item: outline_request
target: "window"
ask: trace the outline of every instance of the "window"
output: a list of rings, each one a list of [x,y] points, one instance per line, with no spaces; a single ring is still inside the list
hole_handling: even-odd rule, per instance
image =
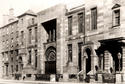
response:
[[[16,56],[18,56],[19,51],[18,50],[14,50],[16,51]]]
[[[95,7],[96,8],[92,8],[91,11],[91,29],[93,30],[97,29],[97,8]]]
[[[37,50],[35,50],[35,68],[37,68]]]
[[[29,43],[31,43],[32,33],[32,29],[29,29]]]
[[[16,32],[16,37],[18,40],[18,36],[19,32],[17,30]]]
[[[11,70],[13,75],[13,65],[11,65]]]
[[[72,62],[72,44],[68,44],[68,62]]]
[[[116,9],[118,10],[113,10],[113,28],[115,26],[119,26],[120,24],[120,9]]]
[[[24,31],[21,31],[21,44],[23,45],[24,33]]]
[[[32,18],[32,24],[34,24],[34,18]]]
[[[21,22],[23,25],[23,19],[22,17]]]
[[[37,42],[37,27],[35,27],[35,42]]]
[[[84,24],[84,17],[83,13],[79,13],[78,16],[78,32],[81,33],[83,32]]]
[[[71,16],[69,17],[68,18],[68,35],[72,35],[72,16]]]
[[[29,57],[28,64],[31,64],[31,51],[29,51]]]
[[[11,41],[13,44],[13,38],[12,36]]]
[[[18,65],[16,65],[16,73],[18,70]]]
[[[13,57],[11,57],[11,62],[13,62]]]

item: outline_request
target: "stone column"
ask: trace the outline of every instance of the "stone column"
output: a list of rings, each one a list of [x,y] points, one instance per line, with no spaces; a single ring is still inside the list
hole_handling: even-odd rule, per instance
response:
[[[55,41],[56,36],[55,32],[56,33],[54,28],[53,30],[53,41]]]
[[[122,51],[123,54],[122,59],[122,65],[123,63],[122,70],[123,71],[125,71],[125,46],[123,47],[122,48],[123,53]]]
[[[83,59],[83,77],[85,80],[86,76],[86,56],[84,56]]]
[[[122,59],[121,57],[122,61],[122,75],[123,79],[122,79],[124,83],[125,79],[125,46],[123,46],[122,49]]]
[[[51,30],[49,30],[49,42],[51,42]]]
[[[113,68],[113,59],[110,52],[106,50],[105,52],[104,50],[104,59],[105,63],[104,61],[105,65],[104,63],[105,68],[104,66],[105,70],[105,71],[110,72],[110,68]]]

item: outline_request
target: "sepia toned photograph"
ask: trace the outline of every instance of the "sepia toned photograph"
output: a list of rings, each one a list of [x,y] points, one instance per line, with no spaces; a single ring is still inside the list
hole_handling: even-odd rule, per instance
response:
[[[125,84],[125,0],[0,0],[0,84]]]

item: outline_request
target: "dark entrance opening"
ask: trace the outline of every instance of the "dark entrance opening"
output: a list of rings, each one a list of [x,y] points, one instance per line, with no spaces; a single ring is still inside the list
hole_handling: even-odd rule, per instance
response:
[[[106,50],[110,52],[113,59],[113,71],[119,71],[120,70],[121,72],[122,68],[122,50],[121,45],[122,47],[122,42],[119,41],[119,39],[112,39],[110,40],[111,39],[107,40],[100,41],[101,45],[97,50],[97,55],[98,53],[99,58],[101,58],[100,55],[101,54],[105,55],[104,54],[104,50],[105,52]],[[104,56],[103,57],[103,65],[99,65],[101,66],[99,67],[103,66],[103,69],[105,69],[105,66],[104,65],[106,61],[104,60],[105,56]],[[121,58],[119,60],[118,56],[118,52],[119,53],[121,54]]]
[[[82,69],[81,56],[81,52],[82,44],[84,43],[81,42],[79,43],[78,44],[78,63],[79,71],[83,70]]]
[[[48,39],[47,42],[51,42],[56,41],[56,28],[57,20],[55,19],[51,19],[53,20],[50,20],[46,22],[42,23],[42,24],[48,35]]]
[[[109,50],[109,51],[111,54],[113,58],[113,68],[116,70],[114,71],[119,71],[119,64],[118,53],[121,53],[122,55],[122,49],[119,43],[117,42],[108,42],[108,44],[107,42],[105,46],[106,48],[105,49]],[[120,59],[120,71],[122,68],[122,59]],[[121,56],[121,58],[122,58],[122,57]]]
[[[90,73],[91,67],[91,50],[88,48],[85,50],[87,55],[86,60],[86,75],[89,71]]]
[[[45,73],[48,74],[56,74],[56,61],[46,61],[45,64]]]

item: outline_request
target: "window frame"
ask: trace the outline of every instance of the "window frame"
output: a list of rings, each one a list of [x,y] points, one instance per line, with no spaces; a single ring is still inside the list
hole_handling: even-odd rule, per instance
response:
[[[73,55],[72,48],[72,44],[68,44],[67,47],[68,45],[68,62],[72,62],[73,60]]]
[[[114,10],[113,8],[112,15],[112,27],[115,27],[120,26],[120,8],[115,8]],[[116,12],[119,11],[118,13],[118,17],[116,13]],[[116,22],[117,19],[117,24]]]
[[[93,7],[92,9],[91,7],[91,30],[97,30],[97,22],[98,14],[97,7]],[[95,15],[97,16],[94,16]],[[93,27],[93,25],[94,25],[94,26]]]
[[[83,12],[78,13],[78,33],[84,33],[85,29],[85,11]],[[82,22],[81,19],[81,14],[82,16]]]
[[[68,35],[72,35],[72,29],[73,25],[72,27],[73,21],[73,16],[69,16],[68,19]]]

